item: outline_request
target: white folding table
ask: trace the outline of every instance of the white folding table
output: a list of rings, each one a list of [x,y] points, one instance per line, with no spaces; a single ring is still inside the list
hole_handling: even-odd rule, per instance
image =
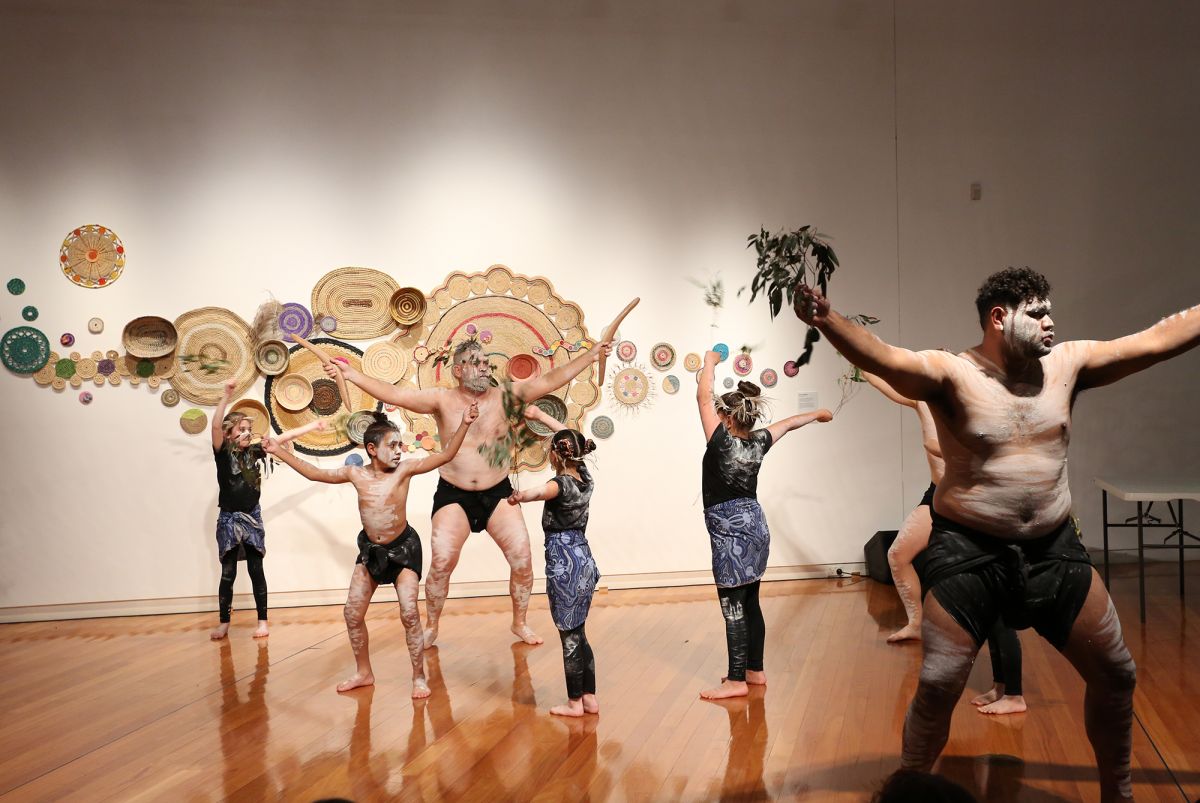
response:
[[[1183,524],[1183,500],[1200,501],[1200,477],[1188,478],[1159,478],[1097,477],[1095,481],[1102,491],[1102,502],[1104,550],[1104,581],[1107,588],[1109,581],[1109,528],[1136,528],[1138,532],[1139,602],[1141,621],[1145,622],[1145,549],[1178,549],[1180,599],[1184,599],[1184,550],[1200,548],[1200,540],[1185,530]],[[1121,522],[1109,522],[1108,499],[1109,494],[1122,501],[1137,502],[1137,515]],[[1144,544],[1144,529],[1168,528],[1173,530],[1165,540],[1178,537],[1179,543]],[[1166,502],[1171,522],[1164,522],[1149,514],[1154,502]]]

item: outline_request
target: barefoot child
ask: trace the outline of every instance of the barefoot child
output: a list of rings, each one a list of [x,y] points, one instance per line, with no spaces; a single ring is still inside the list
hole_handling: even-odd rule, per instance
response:
[[[380,412],[365,432],[363,444],[371,463],[362,467],[347,465],[332,469],[321,469],[281,449],[272,441],[265,442],[266,451],[282,460],[309,480],[334,484],[351,482],[357,492],[363,529],[358,536],[359,555],[353,572],[344,613],[350,642],[356,663],[356,674],[336,686],[339,692],[374,684],[374,678],[369,656],[369,644],[365,615],[375,589],[382,583],[393,584],[396,590],[413,672],[413,698],[429,697],[430,691],[424,673],[423,643],[417,601],[418,585],[422,567],[422,548],[417,533],[407,522],[406,505],[410,479],[414,476],[434,470],[453,459],[478,413],[477,405],[470,405],[463,412],[461,424],[442,452],[417,460],[401,461],[400,430]]]
[[[219,587],[219,625],[209,635],[214,641],[225,638],[230,625],[233,591],[238,561],[245,560],[251,580],[259,624],[253,634],[254,638],[268,637],[267,586],[262,563],[265,553],[265,533],[259,504],[262,477],[269,472],[270,460],[260,444],[252,442],[251,420],[241,412],[225,413],[237,382],[230,380],[224,387],[223,396],[212,418],[211,436],[219,489],[216,534],[219,558],[222,569]],[[317,426],[310,425],[286,433],[288,441]]]
[[[725,622],[728,653],[728,674],[719,687],[703,690],[700,696],[708,700],[748,695],[747,683],[766,685],[763,667],[765,625],[759,602],[759,581],[766,568],[770,537],[765,517],[756,497],[758,473],[767,450],[785,434],[815,421],[830,422],[833,414],[824,409],[787,418],[764,429],[750,431],[765,410],[760,388],[751,382],[738,382],[738,389],[714,399],[712,391],[714,368],[722,358],[716,351],[708,351],[698,382],[697,402],[707,445],[702,464],[702,492],[706,527],[710,536],[714,577]]]
[[[550,714],[571,717],[598,713],[594,655],[585,635],[584,628],[599,574],[585,534],[594,482],[582,458],[596,448],[594,442],[530,404],[523,413],[528,420],[540,422],[551,430],[550,457],[556,476],[540,488],[514,492],[507,500],[510,505],[540,500],[545,501],[542,522],[545,538],[547,589],[551,613],[562,643],[568,702],[550,709]]]

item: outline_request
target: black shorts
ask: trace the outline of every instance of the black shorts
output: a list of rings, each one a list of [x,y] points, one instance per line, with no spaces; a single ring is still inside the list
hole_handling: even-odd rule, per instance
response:
[[[487,523],[498,504],[514,492],[510,481],[507,477],[491,488],[473,491],[461,489],[440,478],[434,496],[432,513],[436,514],[439,509],[448,505],[457,504],[462,508],[468,519],[471,531],[476,533],[486,529]]]
[[[932,511],[933,503],[933,498],[936,491],[936,484],[931,483],[918,504],[918,507],[923,506],[928,506]]]
[[[418,534],[412,526],[408,525],[403,533],[392,541],[385,544],[378,544],[371,541],[363,529],[358,537],[359,555],[355,563],[364,565],[373,579],[380,585],[389,585],[395,583],[401,571],[406,568],[415,572],[419,580],[422,573],[423,552]]]
[[[923,555],[923,587],[932,593],[945,610],[974,638],[977,645],[982,645],[998,617],[1013,629],[1033,628],[1060,650],[1064,647],[1089,591],[1093,573],[1091,560],[1070,517],[1050,534],[1031,540],[1012,541],[979,532],[932,512],[933,526],[929,544]]]

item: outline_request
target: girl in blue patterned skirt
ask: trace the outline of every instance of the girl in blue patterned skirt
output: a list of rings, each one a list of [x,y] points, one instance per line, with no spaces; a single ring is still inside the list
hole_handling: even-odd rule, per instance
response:
[[[831,422],[832,414],[826,409],[787,418],[763,429],[751,430],[765,410],[760,388],[752,382],[740,381],[737,389],[715,399],[712,392],[714,368],[721,359],[719,352],[708,351],[698,382],[697,401],[707,445],[703,460],[702,487],[705,521],[710,537],[714,576],[725,624],[729,660],[727,676],[718,687],[700,691],[704,699],[718,699],[748,695],[748,684],[765,685],[764,661],[765,623],[759,603],[759,585],[767,563],[770,537],[764,513],[756,498],[758,472],[766,453],[784,434],[814,421]]]
[[[586,713],[598,713],[594,655],[585,635],[584,627],[597,581],[600,576],[585,535],[594,482],[582,458],[595,449],[595,443],[576,430],[567,427],[532,404],[525,409],[525,418],[542,423],[551,430],[550,459],[557,476],[540,488],[514,492],[508,499],[509,504],[545,500],[542,522],[545,538],[547,586],[551,615],[561,637],[569,703],[551,708],[549,713],[561,716],[579,717]]]

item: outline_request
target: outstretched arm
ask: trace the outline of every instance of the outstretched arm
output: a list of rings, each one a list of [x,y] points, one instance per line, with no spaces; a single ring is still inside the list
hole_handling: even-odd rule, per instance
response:
[[[223,420],[234,389],[236,385],[236,380],[229,380],[224,386],[222,397],[213,415],[211,423],[211,436],[214,450],[219,450],[223,445],[224,440],[223,427]]]
[[[522,502],[545,501],[556,498],[559,494],[559,484],[551,480],[539,488],[516,491],[507,498],[507,502],[511,505],[515,505]]]
[[[526,405],[523,412],[524,416],[527,421],[538,421],[550,429],[552,433],[556,433],[567,428],[566,424],[559,421],[535,405]]]
[[[350,472],[353,468],[345,465],[335,469],[321,469],[298,457],[274,439],[266,438],[263,442],[264,451],[273,457],[287,464],[307,479],[313,481],[334,484],[350,482]]]
[[[426,473],[450,462],[457,454],[472,423],[478,418],[479,412],[477,404],[473,403],[464,410],[462,422],[442,451],[419,460],[413,461],[409,464],[408,476]]]
[[[721,361],[720,353],[713,351],[705,352],[704,363],[698,379],[696,398],[703,430],[706,442],[710,440],[720,421],[713,404],[713,386],[715,365]]]
[[[772,437],[772,443],[777,442],[787,433],[805,426],[810,423],[815,422],[827,423],[833,420],[833,414],[828,409],[821,409],[814,412],[796,415],[774,423],[766,428]]]
[[[369,377],[342,361],[335,358],[325,366],[325,373],[335,380],[339,375],[347,381],[355,385],[371,396],[383,402],[401,407],[418,414],[432,414],[437,411],[440,391],[435,389],[402,388],[375,378]]]
[[[596,343],[585,353],[539,376],[526,380],[513,383],[513,392],[521,401],[531,401],[547,394],[565,385],[585,370],[590,369],[591,365],[600,359],[601,354],[607,355],[611,350],[611,341]]]
[[[866,371],[861,372],[864,379],[873,387],[884,395],[889,400],[900,405],[915,409],[916,407],[916,402],[899,394],[889,385],[879,377]]]
[[[312,431],[324,431],[328,428],[325,419],[319,419],[309,423],[283,432],[271,439],[275,443],[283,446],[300,437]]]
[[[837,350],[851,363],[882,378],[901,395],[915,401],[928,401],[939,394],[946,376],[940,361],[930,359],[928,353],[919,353],[887,344],[866,328],[856,324],[832,309],[828,300],[818,290],[801,285],[794,295],[794,310],[801,320],[817,327]]]
[[[1167,317],[1143,331],[1110,341],[1092,341],[1084,359],[1077,384],[1079,390],[1107,385],[1160,362],[1183,353],[1200,344],[1200,304]]]

